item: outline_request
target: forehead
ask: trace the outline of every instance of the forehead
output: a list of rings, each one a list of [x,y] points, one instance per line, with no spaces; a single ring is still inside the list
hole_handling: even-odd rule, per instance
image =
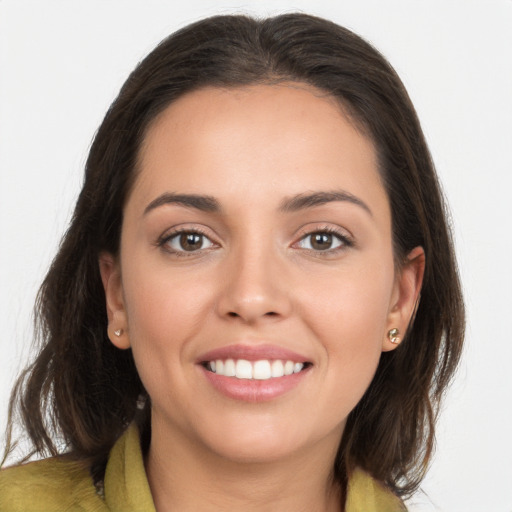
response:
[[[173,103],[157,117],[148,130],[139,157],[139,173],[134,189],[147,201],[165,189],[170,192],[206,193],[221,197],[235,194],[245,189],[247,194],[265,193],[298,194],[308,190],[344,188],[357,195],[374,190],[385,196],[377,169],[376,154],[373,143],[355,127],[336,100],[322,91],[303,84],[285,83],[277,85],[260,85],[228,89],[206,88],[187,94]]]

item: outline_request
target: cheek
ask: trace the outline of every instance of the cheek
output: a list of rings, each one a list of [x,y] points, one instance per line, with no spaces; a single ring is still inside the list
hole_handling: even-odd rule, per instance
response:
[[[344,417],[356,406],[372,380],[380,358],[387,323],[392,285],[392,264],[390,270],[371,273],[355,271],[340,275],[336,279],[332,279],[322,287],[318,281],[308,295],[311,299],[304,309],[310,331],[321,341],[326,372],[326,384],[330,390],[330,405]]]
[[[324,332],[328,340],[336,340],[335,346],[350,346],[355,350],[377,343],[380,347],[390,307],[390,302],[393,286],[393,263],[364,266],[362,270],[358,268],[351,268],[338,272],[334,272],[322,279],[315,279],[310,282],[309,289],[304,294],[304,316],[308,316],[310,324]]]
[[[149,269],[145,266],[137,265],[135,260],[127,266],[124,294],[130,340],[135,359],[141,378],[145,381],[145,374],[152,380],[156,374],[167,375],[171,367],[177,366],[185,358],[189,340],[193,339],[200,327],[202,321],[207,314],[211,293],[200,279],[189,278],[181,273],[171,272],[164,266]]]

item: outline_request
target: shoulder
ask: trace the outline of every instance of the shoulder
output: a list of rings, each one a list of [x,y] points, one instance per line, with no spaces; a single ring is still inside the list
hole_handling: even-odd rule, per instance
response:
[[[406,512],[405,506],[401,500],[387,488],[360,469],[355,469],[353,473],[350,475],[349,482],[346,508],[347,512]]]
[[[38,511],[57,512],[71,510],[79,510],[83,512],[101,512],[106,510],[103,500],[98,496],[88,471],[84,464],[60,457],[56,457],[7,468],[0,470],[0,512],[34,512]]]

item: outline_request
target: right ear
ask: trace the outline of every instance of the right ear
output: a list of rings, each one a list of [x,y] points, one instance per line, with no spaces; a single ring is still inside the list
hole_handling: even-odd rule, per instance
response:
[[[124,304],[123,291],[121,273],[119,264],[114,256],[105,252],[100,254],[99,259],[99,267],[102,281],[105,293],[107,314],[108,318],[108,336],[111,342],[119,349],[126,349],[130,348],[130,344],[126,312]]]

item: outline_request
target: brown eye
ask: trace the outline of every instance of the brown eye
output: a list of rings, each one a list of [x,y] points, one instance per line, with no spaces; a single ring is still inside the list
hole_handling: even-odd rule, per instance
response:
[[[341,236],[328,232],[315,232],[310,234],[309,234],[300,240],[299,245],[300,248],[307,249],[315,251],[325,251],[335,249],[340,247],[346,243]]]
[[[213,245],[211,240],[203,234],[191,231],[178,233],[169,238],[166,243],[172,250],[172,251],[177,253],[182,252],[193,252],[212,247]]]
[[[323,250],[330,249],[332,245],[333,241],[333,235],[326,233],[316,233],[311,236],[311,245],[313,249],[318,250]]]
[[[182,249],[186,251],[192,251],[197,250],[201,248],[203,243],[203,236],[196,233],[182,233],[179,238],[179,243]]]

